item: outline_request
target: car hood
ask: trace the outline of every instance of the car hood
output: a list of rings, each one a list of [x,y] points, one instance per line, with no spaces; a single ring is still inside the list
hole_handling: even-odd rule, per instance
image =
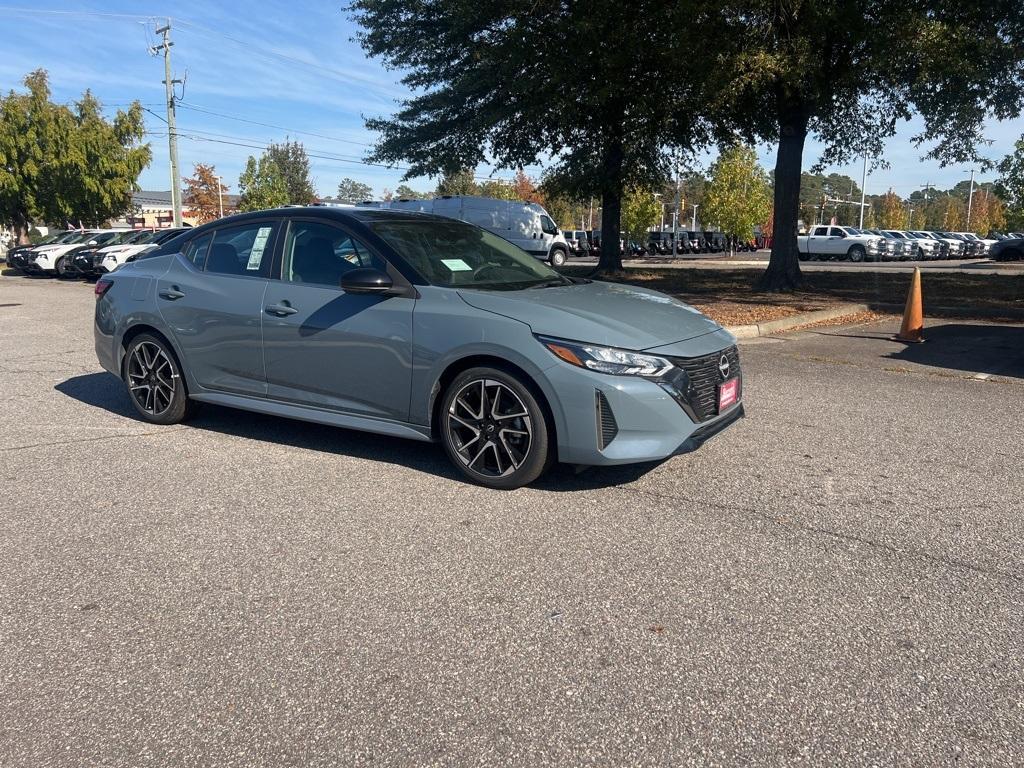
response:
[[[565,286],[507,292],[459,289],[459,295],[470,306],[524,322],[537,334],[624,348],[640,350],[686,340],[719,330],[721,326],[687,304],[659,292],[631,286],[596,281]]]

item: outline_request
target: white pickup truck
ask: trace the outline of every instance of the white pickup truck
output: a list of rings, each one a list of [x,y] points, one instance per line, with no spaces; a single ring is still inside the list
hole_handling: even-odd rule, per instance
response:
[[[799,252],[801,260],[833,259],[860,262],[866,259],[873,260],[877,259],[881,253],[880,242],[883,239],[875,235],[866,234],[852,227],[829,225],[819,225],[812,227],[808,235],[800,235],[797,239]]]

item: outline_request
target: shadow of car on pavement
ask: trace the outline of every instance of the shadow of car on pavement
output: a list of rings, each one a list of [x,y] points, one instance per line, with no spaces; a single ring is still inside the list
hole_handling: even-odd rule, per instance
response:
[[[426,443],[207,404],[187,423],[188,427],[287,446],[396,464],[434,475],[470,484],[451,464],[440,445]],[[595,489],[632,482],[656,467],[658,462],[625,466],[593,468],[578,474],[570,466],[558,465],[529,487],[540,490],[566,492]],[[104,372],[79,375],[58,383],[55,390],[82,403],[127,418],[139,420],[123,385],[112,374]]]

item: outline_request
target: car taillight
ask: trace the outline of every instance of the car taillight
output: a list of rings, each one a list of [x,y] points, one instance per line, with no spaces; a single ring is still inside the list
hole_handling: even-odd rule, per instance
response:
[[[113,281],[109,280],[101,279],[96,282],[94,289],[94,293],[97,299],[101,298],[113,285]]]

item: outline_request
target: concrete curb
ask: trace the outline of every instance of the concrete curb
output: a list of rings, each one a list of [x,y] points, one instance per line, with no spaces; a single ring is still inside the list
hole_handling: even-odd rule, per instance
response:
[[[851,303],[838,306],[833,308],[803,313],[757,324],[726,327],[737,339],[755,338],[774,334],[800,326],[869,311],[868,305],[864,304]]]

